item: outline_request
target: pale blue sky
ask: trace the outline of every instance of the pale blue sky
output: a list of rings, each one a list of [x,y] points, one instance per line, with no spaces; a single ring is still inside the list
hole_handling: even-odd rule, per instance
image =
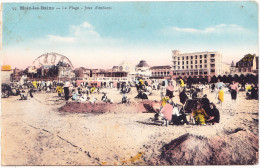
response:
[[[181,50],[181,52],[218,51],[223,54],[223,61],[229,63],[233,60],[237,61],[244,55],[248,53],[258,54],[258,5],[254,2],[138,2],[102,3],[7,3],[3,5],[3,64],[10,64],[17,67],[31,64],[34,58],[46,52],[56,52],[68,56],[71,60],[75,67],[83,66],[93,68],[110,68],[127,58],[132,64],[137,64],[139,60],[144,59],[151,65],[162,65],[171,64],[171,51],[177,49]],[[92,10],[42,10],[19,10],[20,6],[38,6],[67,7],[71,6],[83,8],[86,6],[92,7]],[[111,7],[111,10],[95,10],[95,6],[104,6]],[[16,6],[17,10],[13,10]]]

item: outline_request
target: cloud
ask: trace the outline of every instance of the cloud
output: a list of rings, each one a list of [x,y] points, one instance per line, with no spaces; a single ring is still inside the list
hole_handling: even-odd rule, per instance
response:
[[[202,34],[219,33],[223,33],[227,32],[232,33],[237,32],[246,31],[246,29],[237,25],[233,24],[221,24],[211,27],[207,27],[203,29],[187,28],[171,27],[166,30],[169,33],[174,33],[178,32],[181,33],[181,32],[185,33]]]
[[[99,40],[98,41],[102,40],[99,34],[99,33],[96,32],[94,27],[89,23],[87,22],[83,22],[82,24],[78,25],[70,25],[69,28],[70,33],[66,36],[62,36],[50,34],[47,35],[47,40],[52,43],[53,42],[64,44],[68,43],[70,44],[74,43],[76,46],[78,43],[85,42],[95,41]]]
[[[75,41],[75,38],[73,37],[66,37],[51,35],[47,35],[48,40],[52,41],[53,42],[67,42],[71,43]]]
[[[87,22],[84,22],[80,25],[71,25],[70,28],[71,34],[77,37],[82,37],[82,36],[86,37],[99,38],[100,36],[95,30],[95,29],[92,25]]]

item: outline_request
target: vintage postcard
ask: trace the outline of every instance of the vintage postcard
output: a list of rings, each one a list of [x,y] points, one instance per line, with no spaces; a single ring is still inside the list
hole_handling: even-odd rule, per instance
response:
[[[259,70],[258,27],[258,4],[253,1],[164,1],[130,2],[69,2],[1,3],[1,28],[2,32],[1,61],[1,165],[6,166],[150,166],[196,165],[246,165],[257,166],[259,162],[259,125],[258,74]]]

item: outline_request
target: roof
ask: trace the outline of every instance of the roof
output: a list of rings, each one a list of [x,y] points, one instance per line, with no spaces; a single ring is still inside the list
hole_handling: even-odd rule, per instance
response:
[[[137,66],[138,67],[149,67],[149,66],[146,62],[145,60],[141,60]]]
[[[162,66],[152,66],[151,69],[170,69],[172,67],[169,65],[166,65]]]

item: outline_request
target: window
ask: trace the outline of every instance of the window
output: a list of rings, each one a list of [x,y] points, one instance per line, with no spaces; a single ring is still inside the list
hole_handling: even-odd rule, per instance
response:
[[[188,60],[188,56],[186,56],[187,61]]]
[[[178,62],[178,65],[180,65],[180,62]]]
[[[248,68],[248,72],[251,72],[251,68]]]
[[[200,65],[200,68],[202,68],[202,65]]]
[[[211,59],[211,62],[215,62],[215,59]]]
[[[178,66],[178,69],[180,69],[180,66]]]
[[[204,63],[207,63],[207,60],[204,60]]]
[[[200,59],[202,59],[202,55],[200,55]]]
[[[182,66],[182,69],[184,69],[184,66]]]
[[[211,68],[214,68],[215,66],[215,64],[211,64]]]
[[[195,69],[197,69],[197,65],[195,65]]]
[[[191,69],[193,69],[193,66],[191,64]]]
[[[215,55],[216,54],[211,54],[211,57],[214,57]]]
[[[184,61],[182,61],[183,66],[184,65]]]
[[[191,56],[191,59],[193,59],[193,56]]]
[[[244,72],[246,72],[246,68],[244,68]]]
[[[193,61],[191,61],[191,64],[193,64]]]
[[[207,58],[207,55],[204,55],[204,58]]]
[[[195,55],[195,59],[197,59],[197,55]]]
[[[204,65],[204,68],[207,68],[207,65]]]
[[[184,57],[182,57],[182,60],[184,60]]]
[[[241,68],[239,68],[239,72],[241,72]]]
[[[197,64],[197,60],[195,60],[195,64]]]
[[[182,73],[182,75],[185,75],[185,73]]]
[[[202,60],[200,60],[200,63],[202,63]]]
[[[186,64],[188,64],[188,61],[186,61]]]
[[[178,60],[180,60],[180,57],[178,57]]]
[[[187,69],[189,69],[187,65],[186,68]]]
[[[193,75],[193,72],[190,72],[191,75]]]
[[[208,72],[204,71],[204,75],[207,75],[207,73]]]
[[[200,74],[202,74],[201,70],[199,73]]]
[[[215,72],[215,69],[212,69],[211,72]]]

